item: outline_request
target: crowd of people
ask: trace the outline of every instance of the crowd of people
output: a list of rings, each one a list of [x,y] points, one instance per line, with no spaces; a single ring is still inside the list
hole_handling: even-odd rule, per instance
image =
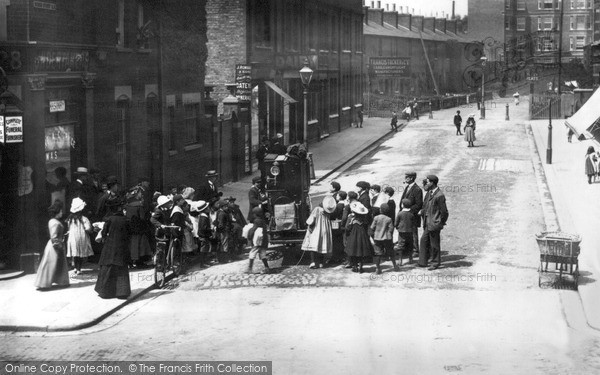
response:
[[[435,262],[430,269],[437,269],[441,263],[440,233],[449,218],[444,193],[438,187],[438,177],[430,174],[423,181],[423,190],[416,182],[417,175],[414,171],[405,174],[404,188],[398,205],[394,199],[395,191],[390,185],[382,189],[380,185],[359,181],[351,192],[342,191],[339,183],[332,181],[330,192],[312,212],[307,221],[308,228],[301,249],[310,252],[311,259],[310,268],[323,268],[325,257],[329,257],[328,263],[340,263],[345,261],[345,267],[355,272],[363,272],[364,263],[372,258],[377,275],[382,273],[381,263],[389,257],[394,270],[398,271],[403,264],[403,256],[408,257],[408,264],[413,263],[413,254],[417,254],[419,267],[428,267],[428,261]],[[398,231],[398,242],[394,244],[394,230]],[[422,223],[423,231],[419,241],[418,229]],[[400,258],[396,258],[396,251],[400,252]]]
[[[179,250],[185,255],[198,257],[201,268],[216,263],[227,263],[243,252],[245,240],[242,236],[242,231],[247,222],[233,196],[224,199],[216,184],[218,173],[213,170],[207,172],[205,181],[195,188],[183,185],[170,187],[165,193],[151,191],[149,178],[139,178],[138,184],[124,190],[115,175],[100,180],[98,171],[89,171],[83,167],[77,168],[73,183],[67,181],[65,168],[59,167],[55,172],[58,182],[49,185],[51,204],[48,210],[49,217],[48,228],[50,237],[38,269],[35,285],[41,291],[56,286],[69,286],[69,277],[76,277],[82,273],[82,265],[88,260],[98,264],[99,271],[95,289],[102,298],[127,298],[131,292],[129,280],[129,269],[153,266],[152,257],[155,253],[157,241],[163,238],[167,230],[181,244]],[[67,208],[69,212],[65,222],[61,221]]]

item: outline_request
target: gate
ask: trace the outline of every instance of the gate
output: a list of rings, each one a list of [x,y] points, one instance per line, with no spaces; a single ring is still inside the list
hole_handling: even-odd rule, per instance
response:
[[[559,119],[563,118],[563,110],[561,102],[561,97],[555,94],[535,94],[530,96],[530,120],[541,119],[547,119],[551,117],[553,119]]]

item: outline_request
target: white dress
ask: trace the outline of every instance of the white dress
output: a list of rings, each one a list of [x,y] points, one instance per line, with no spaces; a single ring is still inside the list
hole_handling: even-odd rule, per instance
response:
[[[81,220],[73,220],[69,225],[68,229],[67,252],[67,257],[86,257],[94,255],[91,244],[91,241],[88,232],[92,232],[92,226],[89,220],[85,216],[81,216]]]
[[[322,207],[316,207],[312,212],[306,222],[311,229],[307,229],[305,237],[302,244],[301,249],[305,251],[311,251],[324,254],[331,253],[333,245],[332,238],[332,229],[331,222],[328,215],[325,212]]]

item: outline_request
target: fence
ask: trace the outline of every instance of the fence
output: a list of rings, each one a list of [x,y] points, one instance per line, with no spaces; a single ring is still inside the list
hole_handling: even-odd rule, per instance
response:
[[[414,98],[397,96],[391,97],[378,94],[364,94],[370,96],[364,100],[369,103],[368,112],[368,117],[390,117],[393,110],[400,112],[403,110],[407,103],[412,102]],[[417,98],[418,108],[420,116],[433,110],[437,110],[451,108],[477,102],[478,95],[474,93],[460,95],[427,97],[421,98]],[[492,93],[486,93],[486,100],[492,98]]]
[[[560,95],[560,96],[554,93],[544,93],[540,94],[536,94],[530,95],[530,119],[548,119],[550,116],[554,119],[561,119],[572,115],[574,111],[575,98],[573,93],[565,93]]]

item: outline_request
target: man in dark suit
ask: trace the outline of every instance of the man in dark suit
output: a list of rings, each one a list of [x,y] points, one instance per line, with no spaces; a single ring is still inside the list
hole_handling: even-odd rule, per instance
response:
[[[423,193],[421,189],[415,182],[417,176],[416,172],[409,172],[405,174],[405,182],[404,180],[406,186],[401,197],[400,202],[404,199],[409,199],[411,202],[410,210],[414,217],[415,225],[413,229],[413,236],[414,252],[419,253],[419,241],[418,228],[421,224],[421,220],[418,214],[423,206]]]
[[[197,188],[195,195],[195,201],[202,200],[209,203],[211,207],[215,202],[219,200],[222,195],[222,192],[219,192],[216,183],[217,178],[219,174],[214,170],[210,170],[205,174],[206,181]]]
[[[248,193],[249,203],[249,209],[247,217],[249,223],[253,223],[255,217],[253,211],[254,207],[259,207],[263,208],[263,212],[267,212],[267,208],[266,205],[268,202],[266,195],[262,189],[262,180],[260,176],[255,176],[252,180],[253,185],[250,189]]]
[[[281,133],[278,133],[273,141],[273,145],[272,145],[269,150],[271,154],[272,153],[280,155],[285,155],[287,152],[287,147],[284,145],[283,136]]]
[[[434,270],[440,267],[441,263],[441,239],[440,235],[441,231],[446,224],[449,214],[447,209],[445,196],[438,186],[438,177],[434,175],[428,175],[425,187],[427,192],[425,197],[421,214],[423,218],[423,225],[424,229],[421,241],[421,247],[419,255],[419,267],[426,267],[430,254],[433,261],[437,259],[437,263],[432,266],[429,270]]]
[[[461,128],[462,121],[462,117],[460,115],[460,111],[457,111],[455,116],[454,117],[453,121],[455,126],[456,126],[457,132],[456,130],[456,135],[462,135]]]

